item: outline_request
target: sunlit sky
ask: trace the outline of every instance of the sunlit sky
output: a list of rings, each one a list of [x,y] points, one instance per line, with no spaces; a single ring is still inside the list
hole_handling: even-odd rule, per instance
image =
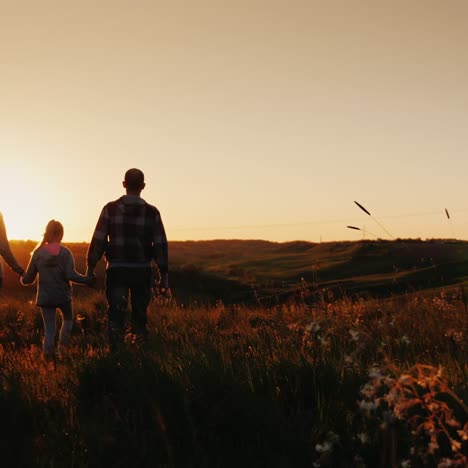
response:
[[[124,194],[121,184],[126,168],[137,167],[145,171],[147,186],[141,196],[160,209],[169,240],[229,238],[324,241],[380,237],[455,237],[468,240],[468,2],[462,0],[426,1],[203,0],[169,1],[148,0],[28,1],[0,0],[0,204],[10,239],[39,239],[49,218],[59,219],[65,226],[65,241],[89,241],[103,204]],[[372,219],[358,208],[353,200],[363,204],[373,215]],[[362,228],[362,232],[346,229],[348,224]]]

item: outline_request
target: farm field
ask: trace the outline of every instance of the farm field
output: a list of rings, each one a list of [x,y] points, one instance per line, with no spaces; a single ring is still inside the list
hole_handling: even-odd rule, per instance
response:
[[[54,362],[46,362],[41,358],[42,320],[34,302],[34,288],[20,287],[10,274],[0,295],[0,445],[4,466],[85,467],[89,466],[156,467],[326,467],[467,466],[468,422],[467,304],[464,290],[466,243],[418,243],[410,248],[389,242],[328,244],[215,241],[203,243],[175,243],[171,251],[173,300],[156,297],[149,308],[151,338],[143,345],[128,334],[126,348],[112,355],[107,348],[105,299],[100,282],[95,289],[75,286],[75,319],[72,346]],[[19,260],[24,263],[35,243],[12,243]],[[83,271],[87,244],[72,244],[79,271]],[[209,288],[211,278],[217,288]]]

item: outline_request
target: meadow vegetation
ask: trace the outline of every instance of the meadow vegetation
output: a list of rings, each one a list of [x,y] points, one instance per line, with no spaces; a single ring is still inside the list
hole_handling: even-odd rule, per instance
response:
[[[430,291],[387,296],[348,294],[306,280],[298,281],[295,294],[271,302],[179,301],[176,282],[173,300],[155,297],[150,307],[150,340],[142,345],[130,333],[124,350],[110,355],[106,338],[106,301],[99,285],[95,290],[75,286],[75,323],[71,347],[52,363],[41,358],[42,320],[34,302],[34,290],[15,286],[10,278],[0,296],[0,445],[3,466],[78,467],[99,466],[134,467],[465,467],[468,460],[467,305],[462,284]],[[80,249],[74,247],[79,270],[84,264]]]

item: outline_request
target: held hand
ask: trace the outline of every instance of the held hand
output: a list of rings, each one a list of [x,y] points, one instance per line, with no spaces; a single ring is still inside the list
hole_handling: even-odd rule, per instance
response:
[[[172,294],[171,291],[169,287],[164,287],[160,284],[156,283],[154,283],[152,289],[152,296],[153,300],[163,300],[168,301],[172,298]]]
[[[23,280],[24,273],[20,275],[19,274],[19,279],[18,279],[20,284],[23,285],[24,285]]]
[[[96,277],[93,273],[92,275],[86,275],[86,282],[85,284],[90,287],[93,288],[96,282]]]
[[[172,295],[171,291],[169,287],[164,287],[160,286],[159,289],[159,293],[162,297],[166,299],[170,299],[172,296]]]

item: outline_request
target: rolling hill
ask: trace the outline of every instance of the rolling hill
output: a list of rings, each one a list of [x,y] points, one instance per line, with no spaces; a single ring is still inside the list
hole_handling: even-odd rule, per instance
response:
[[[380,240],[370,241],[312,243],[303,241],[279,243],[255,240],[170,241],[171,283],[175,297],[184,303],[194,300],[206,302],[221,300],[227,303],[261,301],[281,301],[295,295],[301,288],[310,291],[329,289],[338,294],[385,296],[464,283],[468,278],[468,241],[407,239],[391,241]],[[12,247],[19,261],[25,265],[35,243],[30,241],[12,241]],[[84,271],[87,243],[67,244],[75,254],[77,271]],[[5,271],[5,287],[18,287],[18,280],[6,266]],[[100,263],[97,273],[102,277],[104,262]]]

